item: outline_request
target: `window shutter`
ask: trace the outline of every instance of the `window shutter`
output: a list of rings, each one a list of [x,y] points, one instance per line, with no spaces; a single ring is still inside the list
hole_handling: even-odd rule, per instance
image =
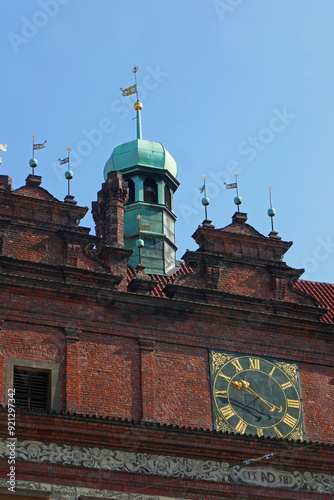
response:
[[[25,407],[29,409],[43,409],[45,410],[49,408],[49,373],[45,372],[29,371],[28,370],[14,369],[15,402],[17,406]]]

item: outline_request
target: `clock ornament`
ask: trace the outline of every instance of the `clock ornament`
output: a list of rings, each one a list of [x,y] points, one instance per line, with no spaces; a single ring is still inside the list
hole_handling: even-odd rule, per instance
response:
[[[219,430],[271,437],[300,440],[304,440],[304,431],[301,398],[297,364],[281,360],[250,355],[236,354],[213,350],[210,353],[210,362],[213,414],[215,430]]]

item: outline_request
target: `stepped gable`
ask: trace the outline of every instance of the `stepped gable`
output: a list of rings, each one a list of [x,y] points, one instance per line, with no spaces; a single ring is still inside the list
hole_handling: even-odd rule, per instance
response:
[[[73,196],[66,196],[64,203],[58,200],[41,186],[41,176],[29,175],[26,180],[26,185],[13,191],[11,179],[7,176],[0,176],[0,256],[11,260],[16,259],[16,271],[23,275],[27,272],[46,277],[46,273],[51,273],[54,279],[63,280],[61,268],[74,268],[78,270],[108,274],[113,285],[118,285],[126,273],[127,258],[121,263],[118,255],[116,256],[117,266],[113,266],[113,252],[103,247],[97,251],[93,248],[99,241],[99,237],[89,235],[90,229],[78,225],[87,212],[89,208],[77,206]],[[84,278],[72,275],[74,281],[86,282]],[[29,271],[27,265],[21,265],[20,261],[30,262]]]
[[[285,242],[273,231],[268,238],[262,235],[247,223],[247,214],[236,212],[232,218],[232,223],[225,228],[217,229],[207,220],[196,230],[193,236],[199,247],[196,251],[187,251],[183,257],[185,264],[193,269],[193,274],[180,276],[172,283],[165,286],[164,293],[169,297],[204,302],[216,305],[233,305],[239,308],[241,297],[243,301],[242,307],[251,309],[255,307],[266,310],[274,307],[276,314],[279,309],[282,314],[292,315],[318,320],[326,311],[318,307],[317,302],[313,296],[302,294],[296,290],[292,286],[304,271],[289,267],[283,260],[284,255],[291,246],[293,242]]]

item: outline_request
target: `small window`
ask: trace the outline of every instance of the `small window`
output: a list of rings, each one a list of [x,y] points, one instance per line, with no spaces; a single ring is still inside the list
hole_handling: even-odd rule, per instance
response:
[[[128,185],[128,199],[126,204],[131,204],[135,202],[135,185],[133,180],[131,179],[127,179],[126,181]]]
[[[22,407],[30,409],[37,409],[48,410],[50,407],[49,372],[45,371],[38,372],[40,371],[22,369],[14,367],[13,386],[15,390],[15,403],[18,407]]]
[[[172,209],[171,204],[171,193],[169,188],[165,184],[165,206],[170,210]]]
[[[144,182],[144,202],[153,203],[158,203],[157,187],[157,183],[151,178],[146,178]]]

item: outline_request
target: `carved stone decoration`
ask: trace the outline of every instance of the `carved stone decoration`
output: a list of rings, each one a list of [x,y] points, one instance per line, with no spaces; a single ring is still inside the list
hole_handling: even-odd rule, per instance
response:
[[[17,440],[16,449],[16,458],[23,461],[84,467],[128,473],[155,475],[167,477],[218,482],[236,483],[257,486],[286,489],[292,491],[301,491],[328,494],[334,494],[334,475],[306,471],[304,472],[294,471],[261,466],[255,467],[239,465],[233,466],[226,462],[220,462],[186,458],[187,457],[157,455],[145,453],[137,453],[108,449],[84,447],[42,442]],[[0,457],[7,460],[10,454],[6,439],[0,439]],[[75,500],[80,497],[74,495],[77,489],[73,487],[70,492],[72,496],[61,496],[62,500],[66,498]],[[152,500],[150,496],[134,497],[133,500]],[[92,496],[107,498],[103,495],[97,494]],[[58,500],[59,496],[49,497]],[[154,500],[160,498],[152,496]],[[120,500],[123,497],[114,497]],[[0,486],[4,484],[0,480]],[[61,488],[59,485],[54,488]]]
[[[103,260],[100,258],[98,253],[94,248],[94,244],[91,243],[86,245],[82,248],[83,255],[97,263],[101,265],[110,273],[111,273],[111,269],[109,265]]]
[[[49,484],[16,480],[16,485],[15,492],[34,498],[43,498],[51,500],[89,500],[97,498],[100,498],[112,500],[174,500],[174,498],[157,496],[155,495],[148,495],[140,493],[124,492],[100,489],[93,489],[80,487]],[[5,494],[8,493],[8,482],[4,479],[0,479],[0,496],[3,490]],[[12,498],[17,498],[14,494]]]

